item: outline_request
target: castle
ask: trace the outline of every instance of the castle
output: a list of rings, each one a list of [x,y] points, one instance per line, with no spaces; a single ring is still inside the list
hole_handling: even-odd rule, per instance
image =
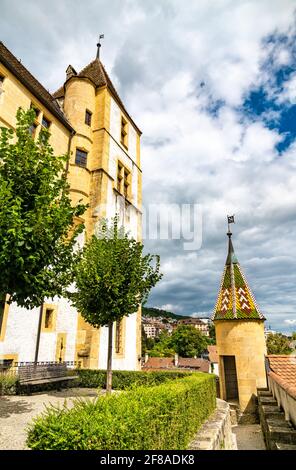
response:
[[[101,217],[111,218],[118,212],[121,221],[135,239],[141,240],[141,216],[142,192],[140,154],[140,142],[141,132],[127,111],[98,56],[78,73],[70,64],[67,69],[65,82],[54,94],[50,94],[11,52],[0,41],[0,126],[14,129],[16,124],[16,113],[18,108],[35,110],[36,118],[30,133],[37,138],[42,126],[50,130],[50,143],[56,155],[70,154],[68,174],[73,204],[80,200],[89,205],[82,219],[85,225],[85,233],[81,234],[79,242],[83,243],[84,238],[93,234],[96,224]],[[42,308],[40,339],[37,353],[39,361],[79,361],[84,368],[106,368],[107,340],[107,328],[95,329],[85,322],[77,311],[64,299],[47,299]],[[40,309],[27,310],[8,303],[0,305],[0,360],[21,362],[35,361]],[[113,369],[140,369],[141,341],[141,310],[114,324],[115,347],[113,353]]]

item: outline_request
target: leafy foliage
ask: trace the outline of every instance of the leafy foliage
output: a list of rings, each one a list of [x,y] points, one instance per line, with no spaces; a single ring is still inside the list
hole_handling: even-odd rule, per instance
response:
[[[207,338],[198,330],[193,327],[194,326],[181,325],[169,336],[165,331],[160,335],[159,340],[149,352],[150,355],[156,357],[170,357],[177,353],[182,357],[190,357],[199,356],[206,349],[209,342]]]
[[[4,373],[0,373],[0,396],[3,395],[15,395],[16,393],[18,388],[18,384],[19,380],[17,375],[9,373],[10,372],[6,372]]]
[[[144,306],[146,307],[142,307],[142,314],[145,316],[153,318],[157,317],[170,318],[178,320],[188,318],[192,318],[189,316],[179,315],[169,311],[160,309],[153,307],[148,307]]]
[[[111,395],[99,398],[94,402],[77,401],[72,409],[51,407],[42,415],[35,420],[29,429],[27,443],[30,449],[51,450],[149,450],[186,449],[191,440],[201,425],[215,409],[215,377],[209,374],[195,373],[188,377],[152,387],[140,387],[123,393]]]
[[[146,301],[151,288],[161,279],[159,257],[148,254],[143,256],[143,245],[130,237],[118,225],[118,220],[116,216],[110,229],[106,220],[102,220],[98,236],[95,235],[84,245],[79,262],[75,268],[76,292],[69,294],[71,301],[87,322],[96,327],[107,325],[111,322],[118,320],[137,311],[140,304]],[[155,260],[155,266],[152,265]]]
[[[193,327],[184,325],[177,328],[173,333],[171,337],[171,343],[176,353],[177,353],[182,357],[190,357],[199,356],[207,347],[208,342],[207,339],[200,331]]]
[[[184,371],[123,371],[117,370],[113,372],[113,381],[112,386],[114,390],[126,390],[138,386],[153,386],[173,380],[182,378],[192,374],[191,372]],[[102,370],[78,369],[75,372],[79,377],[77,384],[78,387],[95,388],[105,388],[106,384],[106,371]]]
[[[44,298],[64,294],[64,287],[72,281],[71,268],[75,259],[73,248],[77,234],[83,230],[83,225],[73,228],[74,218],[82,215],[86,208],[82,203],[72,208],[65,168],[68,156],[55,156],[49,142],[50,133],[45,129],[41,130],[37,141],[34,140],[29,131],[34,122],[35,114],[34,110],[25,111],[18,109],[16,130],[1,128],[0,149],[0,292],[1,299],[8,293],[11,301],[16,301],[19,305],[32,308],[43,303]]]
[[[270,354],[290,354],[292,351],[289,344],[289,339],[284,335],[280,333],[275,333],[277,334],[269,334],[267,337],[266,346],[267,344],[267,353]]]

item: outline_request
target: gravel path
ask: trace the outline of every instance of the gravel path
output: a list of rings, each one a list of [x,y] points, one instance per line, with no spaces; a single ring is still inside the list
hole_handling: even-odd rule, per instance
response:
[[[249,425],[238,425],[232,427],[232,432],[235,433],[237,441],[238,450],[266,450],[260,424],[251,424]]]
[[[60,391],[55,391],[44,393],[36,394],[29,396],[0,396],[0,450],[20,450],[27,449],[25,444],[26,436],[26,428],[33,418],[45,410],[45,406],[50,404],[57,405],[62,405],[66,402],[69,407],[73,403],[73,399],[80,397],[94,398],[97,397],[97,390],[93,389],[79,388],[73,388]],[[104,390],[100,393],[104,394]]]

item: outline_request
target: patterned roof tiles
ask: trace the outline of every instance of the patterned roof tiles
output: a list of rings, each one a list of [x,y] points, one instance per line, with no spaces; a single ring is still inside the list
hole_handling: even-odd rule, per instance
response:
[[[245,277],[234,252],[231,236],[232,234],[228,232],[229,242],[228,253],[217,300],[212,318],[214,320],[240,320],[244,319],[249,320],[265,320],[258,307],[252,292]]]

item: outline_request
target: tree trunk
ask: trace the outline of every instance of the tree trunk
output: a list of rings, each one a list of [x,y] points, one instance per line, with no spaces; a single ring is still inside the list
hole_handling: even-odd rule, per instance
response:
[[[108,327],[109,331],[108,332],[108,347],[107,368],[107,373],[106,392],[107,394],[111,394],[112,386],[112,361],[113,333],[113,322],[109,322]]]
[[[43,302],[41,306],[40,305],[39,316],[38,325],[36,341],[35,356],[34,361],[35,365],[37,364],[38,360],[39,349],[40,341],[41,330],[43,314]]]

